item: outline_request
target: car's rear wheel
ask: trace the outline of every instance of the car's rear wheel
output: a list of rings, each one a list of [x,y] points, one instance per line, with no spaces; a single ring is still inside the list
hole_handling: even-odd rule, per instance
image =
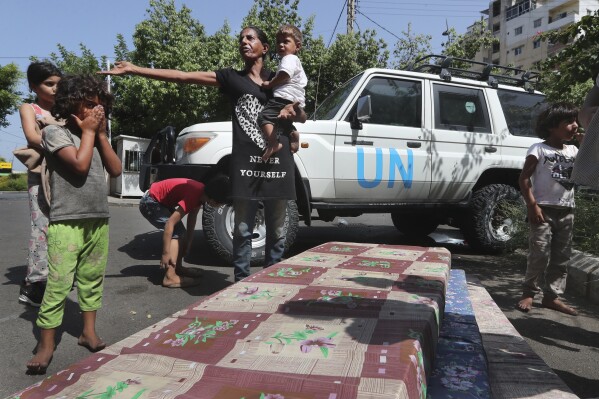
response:
[[[494,253],[501,252],[507,248],[516,231],[520,221],[515,219],[522,214],[523,201],[520,194],[514,187],[503,184],[491,184],[478,190],[473,193],[467,214],[461,228],[464,237],[469,246],[478,251]]]
[[[209,246],[214,253],[227,262],[232,262],[233,256],[234,208],[230,205],[223,205],[219,207],[212,207],[206,204],[204,207],[202,219],[203,231]],[[263,265],[265,256],[266,236],[266,229],[264,217],[264,209],[262,203],[260,203],[256,216],[254,229],[252,239],[252,249],[251,262],[252,266],[258,266]],[[285,250],[287,251],[293,244],[297,234],[299,217],[298,214],[298,209],[295,201],[288,201],[286,217],[285,216],[284,228],[286,236]]]

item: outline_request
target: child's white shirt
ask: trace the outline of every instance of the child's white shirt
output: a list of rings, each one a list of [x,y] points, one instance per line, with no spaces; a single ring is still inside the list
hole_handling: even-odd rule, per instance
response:
[[[536,202],[540,205],[544,205],[564,207],[574,207],[574,184],[570,179],[575,159],[579,149],[573,145],[564,145],[563,149],[559,150],[544,143],[535,143],[528,149],[527,156],[532,155],[537,159],[538,163],[532,176],[532,189]]]
[[[296,55],[290,54],[282,57],[277,70],[277,75],[281,70],[288,74],[290,78],[287,83],[278,86],[273,89],[274,97],[282,98],[291,101],[300,103],[300,107],[305,108],[305,87],[307,84],[307,77],[304,71],[299,58]]]

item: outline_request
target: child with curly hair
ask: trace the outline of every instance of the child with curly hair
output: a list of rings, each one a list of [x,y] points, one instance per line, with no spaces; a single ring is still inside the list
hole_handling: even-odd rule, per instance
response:
[[[74,280],[77,284],[78,300],[83,320],[83,331],[77,343],[93,352],[101,350],[106,346],[95,331],[96,312],[102,305],[103,284],[108,252],[108,222],[109,212],[106,191],[105,169],[113,178],[121,174],[121,161],[113,150],[106,131],[106,119],[111,109],[112,99],[106,84],[92,76],[75,75],[63,78],[58,85],[52,113],[55,118],[67,120],[66,126],[47,126],[42,133],[45,156],[51,175],[50,181],[51,193],[48,234],[48,256],[49,270],[46,288],[36,323],[41,332],[35,355],[26,365],[30,374],[44,374],[51,360],[55,349],[55,331],[62,323],[66,299]]]

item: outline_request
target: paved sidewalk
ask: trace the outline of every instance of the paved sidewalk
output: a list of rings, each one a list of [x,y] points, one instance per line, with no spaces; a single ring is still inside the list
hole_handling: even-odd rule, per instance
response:
[[[520,398],[551,399],[571,399],[578,398],[547,364],[536,354],[507,318],[478,279],[468,276],[469,293],[479,330],[481,334],[486,355],[489,374],[489,381],[492,393],[494,399]]]

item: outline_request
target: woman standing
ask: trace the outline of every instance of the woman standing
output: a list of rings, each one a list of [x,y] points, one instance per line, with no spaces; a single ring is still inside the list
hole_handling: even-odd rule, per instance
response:
[[[263,31],[256,27],[251,26],[243,29],[239,36],[239,52],[245,64],[243,71],[227,68],[210,72],[185,72],[174,70],[143,68],[127,62],[116,62],[112,70],[99,73],[115,75],[131,74],[165,81],[219,87],[223,93],[229,97],[231,104],[233,136],[230,173],[233,190],[232,194],[235,213],[233,245],[233,257],[235,282],[250,275],[252,234],[259,201],[263,201],[266,227],[266,242],[265,265],[269,266],[280,261],[283,254],[285,244],[284,223],[286,213],[287,201],[295,199],[294,162],[289,146],[289,134],[282,134],[280,140],[283,148],[267,161],[262,161],[262,155],[266,146],[266,142],[257,123],[257,116],[273,93],[261,89],[262,82],[272,79],[274,74],[264,68],[264,61],[269,49],[268,39]],[[306,121],[306,115],[297,102],[284,108],[279,117],[300,122]]]
[[[30,211],[31,232],[29,246],[27,275],[21,284],[19,296],[19,302],[39,307],[44,294],[48,271],[46,234],[47,236],[49,206],[46,202],[41,183],[40,167],[39,163],[35,168],[28,170],[28,188]],[[41,144],[42,139],[41,129],[50,124],[60,124],[52,116],[50,112],[54,102],[57,85],[63,75],[58,68],[49,62],[32,62],[27,69],[27,77],[30,90],[36,94],[35,102],[22,104],[19,111],[23,131],[29,147],[37,150],[41,153],[42,149]]]

